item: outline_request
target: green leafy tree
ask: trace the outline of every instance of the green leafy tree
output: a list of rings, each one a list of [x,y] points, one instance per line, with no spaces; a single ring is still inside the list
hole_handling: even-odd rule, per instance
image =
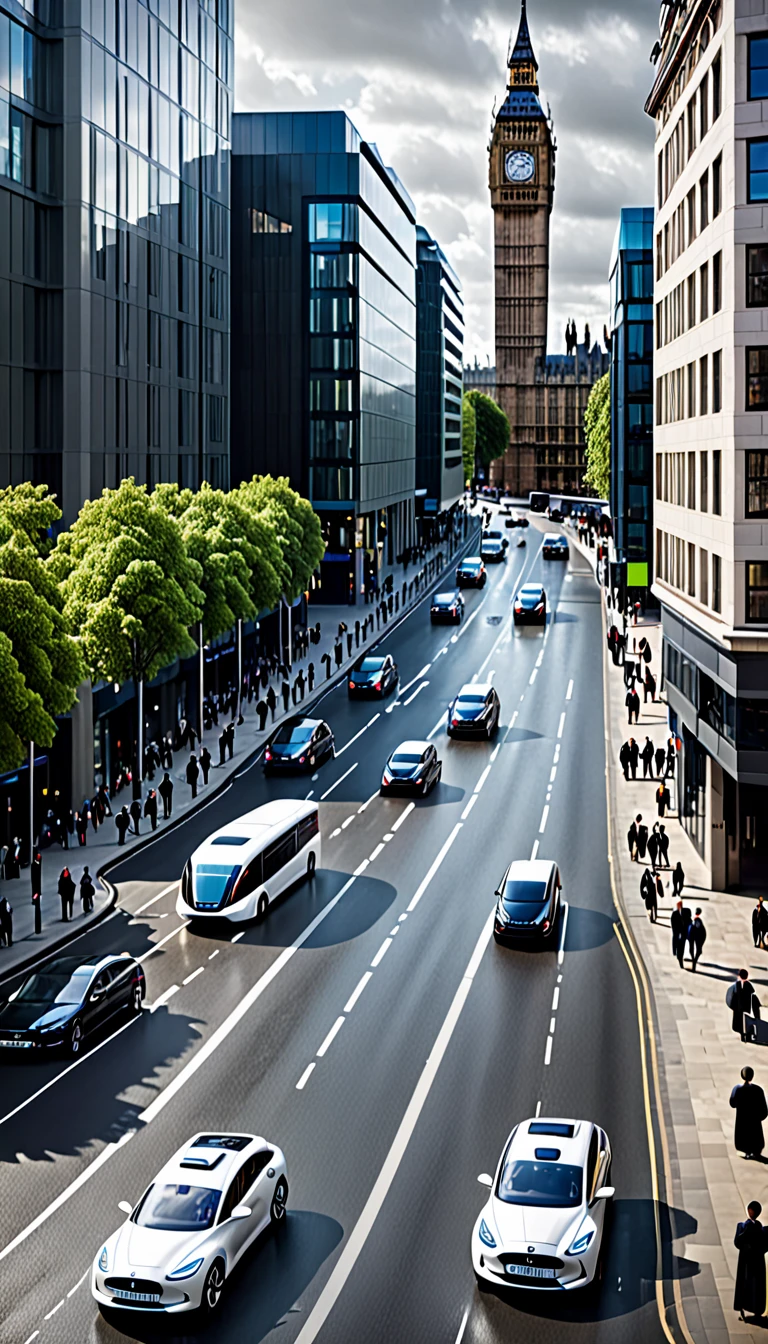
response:
[[[18,486],[10,486],[0,490],[0,515],[8,527],[26,535],[39,555],[47,556],[54,547],[53,527],[61,518],[62,514],[54,496],[50,494],[46,485],[34,486],[28,482]]]
[[[0,769],[4,771],[12,769],[19,765],[25,756],[27,744],[30,740],[50,746],[55,732],[55,725],[45,710],[40,697],[28,689],[19,665],[13,654],[13,649],[10,639],[0,630]]]
[[[585,454],[587,465],[583,484],[594,492],[599,499],[608,499],[610,484],[610,373],[606,373],[592,388],[584,415],[584,427],[586,442]]]
[[[321,560],[325,550],[319,520],[310,503],[296,492],[285,477],[255,476],[249,481],[243,482],[234,493],[241,498],[244,507],[259,515],[273,527],[281,549],[283,563],[282,590],[289,601],[295,600],[309,585],[311,577]]]
[[[464,477],[465,481],[472,481],[475,474],[475,459],[477,439],[477,429],[475,408],[468,394],[465,392],[462,403],[462,452]]]
[[[196,648],[188,630],[201,619],[204,603],[201,565],[186,552],[181,527],[175,518],[130,477],[114,490],[105,490],[99,498],[86,502],[70,531],[60,537],[50,562],[63,579],[66,615],[79,634],[92,679],[119,682],[132,680],[136,689],[177,658],[190,656]]]
[[[510,438],[510,428],[509,421],[505,413],[492,398],[477,390],[471,390],[465,394],[465,400],[471,404],[475,412],[476,422],[476,437],[477,457],[479,464],[487,469],[492,461],[503,456],[509,446]]]

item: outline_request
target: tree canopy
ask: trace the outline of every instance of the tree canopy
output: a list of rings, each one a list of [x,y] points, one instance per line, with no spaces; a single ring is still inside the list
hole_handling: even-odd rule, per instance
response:
[[[584,427],[586,442],[585,454],[587,466],[584,478],[584,485],[593,490],[599,499],[608,499],[610,484],[610,373],[606,373],[592,388],[584,416]]]
[[[0,490],[0,514],[6,526],[27,536],[39,555],[44,556],[49,554],[55,543],[53,532],[54,525],[61,519],[63,513],[45,485],[35,486],[28,482],[17,486],[10,486]]]
[[[318,518],[309,502],[293,490],[286,477],[254,476],[250,481],[244,482],[232,493],[241,499],[244,507],[256,515],[261,515],[274,529],[282,551],[283,567],[281,575],[284,595],[292,602],[309,586],[310,579],[321,560],[325,549]]]
[[[462,404],[462,447],[463,469],[465,482],[473,480],[475,473],[475,462],[477,429],[475,408],[467,393],[464,393]]]
[[[480,465],[487,469],[493,460],[502,457],[509,446],[510,438],[510,428],[509,421],[505,413],[492,398],[474,388],[465,394],[465,398],[473,407],[476,419],[476,436],[477,458]]]

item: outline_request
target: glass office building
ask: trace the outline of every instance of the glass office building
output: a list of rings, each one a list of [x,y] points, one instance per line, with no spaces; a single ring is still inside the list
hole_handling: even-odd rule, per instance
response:
[[[392,170],[384,165],[375,146],[363,141],[344,113],[238,113],[233,119],[232,216],[232,476],[240,480],[260,471],[288,475],[295,488],[308,495],[321,518],[327,547],[321,571],[320,599],[327,602],[355,602],[414,539],[416,411],[416,229],[413,203]]]
[[[631,600],[650,598],[653,551],[653,208],[622,208],[611,261],[610,282],[611,340],[610,364],[611,428],[610,500],[618,572],[614,579]]]
[[[57,495],[70,522],[83,502],[129,474],[150,485],[165,479],[196,487],[203,478],[222,486],[228,482],[229,167],[233,56],[232,0],[29,0],[0,10],[0,486],[28,480],[47,484]]]
[[[438,244],[423,227],[417,226],[417,395],[416,464],[417,508],[429,517],[451,509],[462,495],[464,490],[461,435],[464,329],[463,300],[460,282]]]

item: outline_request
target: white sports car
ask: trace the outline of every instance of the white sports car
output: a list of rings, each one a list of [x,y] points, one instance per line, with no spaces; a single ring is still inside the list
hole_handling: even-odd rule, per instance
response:
[[[234,1266],[264,1228],[284,1222],[288,1190],[285,1159],[282,1151],[259,1136],[211,1133],[194,1135],[164,1166],[133,1209],[126,1201],[118,1206],[130,1216],[106,1242],[93,1261],[92,1294],[101,1308],[174,1313],[202,1310],[209,1313],[218,1306],[226,1280]]]
[[[587,1286],[596,1277],[608,1203],[615,1191],[608,1183],[612,1155],[608,1138],[601,1128],[589,1121],[537,1118],[520,1123],[509,1136],[494,1179],[486,1173],[477,1178],[493,1192],[476,1223],[472,1237],[471,1254],[478,1283],[533,1289],[570,1289]]]

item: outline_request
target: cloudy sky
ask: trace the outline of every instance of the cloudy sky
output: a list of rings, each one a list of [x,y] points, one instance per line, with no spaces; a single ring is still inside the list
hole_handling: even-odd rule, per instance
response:
[[[420,220],[437,237],[462,280],[467,308],[467,356],[493,362],[492,224],[487,183],[487,147],[492,104],[504,98],[509,29],[517,31],[521,0],[351,0],[236,0],[236,109],[243,110],[345,109],[364,138],[377,143],[385,161],[394,167],[416,202]],[[553,217],[549,350],[563,350],[566,319],[576,319],[580,338],[587,320],[594,335],[601,335],[607,307],[607,269],[620,206],[653,203],[653,126],[642,110],[653,72],[648,56],[658,33],[659,0],[528,0],[529,24],[538,61],[542,103],[551,105],[558,145],[556,194]]]

